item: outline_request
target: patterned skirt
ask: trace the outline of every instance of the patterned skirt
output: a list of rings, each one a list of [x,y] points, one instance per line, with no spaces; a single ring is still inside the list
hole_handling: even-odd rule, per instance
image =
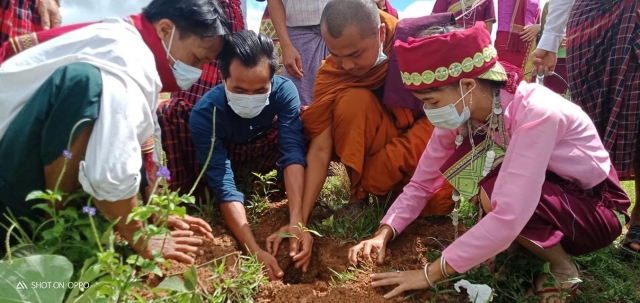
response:
[[[567,61],[568,77],[573,102],[577,103],[593,120],[610,155],[621,180],[632,179],[634,162],[640,151],[637,147],[638,141],[640,105],[640,5],[637,0],[577,0],[573,7],[567,28]]]

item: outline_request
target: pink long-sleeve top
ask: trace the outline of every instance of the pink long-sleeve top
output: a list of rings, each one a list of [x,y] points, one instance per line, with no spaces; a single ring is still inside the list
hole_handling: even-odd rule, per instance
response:
[[[449,264],[458,272],[464,272],[503,251],[514,241],[533,214],[538,204],[547,169],[585,189],[592,188],[607,178],[610,167],[609,157],[590,118],[578,106],[542,86],[522,82],[514,95],[502,90],[500,95],[509,145],[491,197],[492,211],[473,227],[444,250],[443,255]],[[430,198],[442,187],[445,180],[439,169],[456,148],[455,138],[459,131],[436,129],[433,134],[410,182],[385,215],[381,223],[390,225],[399,233],[415,220]]]

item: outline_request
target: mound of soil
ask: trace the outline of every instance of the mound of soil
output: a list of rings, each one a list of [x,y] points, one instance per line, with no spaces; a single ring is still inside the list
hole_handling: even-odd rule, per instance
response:
[[[430,250],[441,250],[443,245],[449,245],[454,237],[454,227],[451,223],[451,219],[444,217],[420,218],[413,223],[388,246],[384,265],[368,264],[361,266],[354,279],[336,287],[330,283],[335,274],[331,271],[344,272],[349,266],[347,258],[348,249],[356,243],[345,243],[327,238],[315,238],[312,259],[306,274],[296,268],[288,255],[288,243],[286,239],[280,246],[276,258],[285,275],[281,281],[276,281],[260,286],[255,302],[280,302],[284,303],[295,302],[338,302],[342,303],[359,302],[375,303],[380,302],[400,302],[402,298],[387,300],[382,296],[392,288],[375,289],[370,286],[369,274],[386,271],[422,269],[426,261],[425,255]],[[226,266],[230,271],[238,255],[239,248],[231,233],[222,226],[214,226],[215,241],[205,240],[203,247],[205,254],[197,257],[196,264],[202,264],[216,258],[231,254],[226,261]],[[257,242],[263,246],[267,237],[282,226],[288,223],[286,201],[272,204],[253,232]],[[170,269],[164,269],[165,276],[184,272],[190,267],[170,260]],[[439,295],[437,302],[469,302],[463,295]],[[429,291],[421,291],[413,297],[417,302],[427,302],[434,293]],[[198,269],[198,274],[203,282],[213,274],[204,267]],[[147,284],[156,285],[162,280],[157,277],[149,277]],[[202,283],[208,292],[214,292],[213,286]]]

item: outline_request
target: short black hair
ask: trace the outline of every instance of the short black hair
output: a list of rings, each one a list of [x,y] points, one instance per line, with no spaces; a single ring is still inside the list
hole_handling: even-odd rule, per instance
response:
[[[153,0],[143,9],[142,13],[145,18],[152,23],[165,19],[171,20],[175,26],[181,33],[180,38],[185,38],[192,34],[203,39],[227,35],[231,32],[231,24],[225,15],[221,5],[217,0]]]
[[[379,33],[380,17],[378,8],[374,1],[368,0],[330,0],[326,5],[321,16],[321,25],[324,25],[330,36],[336,39],[342,37],[344,30],[350,26],[356,26],[359,32],[360,38],[368,38]]]
[[[263,34],[259,34],[250,30],[243,30],[227,37],[225,44],[221,52],[218,56],[218,68],[222,75],[226,78],[230,77],[230,66],[234,59],[238,59],[246,67],[252,68],[258,65],[262,60],[266,60],[270,69],[270,76],[273,77],[278,66],[278,59],[273,42],[270,38]]]

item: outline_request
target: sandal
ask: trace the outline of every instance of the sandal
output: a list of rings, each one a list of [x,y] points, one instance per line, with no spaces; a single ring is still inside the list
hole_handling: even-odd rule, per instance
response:
[[[633,224],[629,229],[622,243],[621,247],[623,251],[634,256],[640,256],[640,251],[632,249],[631,246],[632,243],[640,244],[640,224]]]
[[[580,282],[578,282],[574,284],[568,289],[550,288],[543,289],[539,291],[534,288],[532,289],[534,295],[549,294],[557,293],[559,294],[563,292],[567,293],[566,292],[570,289],[570,291],[567,295],[569,296],[567,297],[574,297],[577,293],[578,290],[580,286]]]
[[[547,302],[555,297],[559,298],[567,302],[576,296],[578,290],[580,286],[581,281],[578,277],[574,279],[570,279],[565,283],[560,284],[570,283],[568,281],[570,280],[579,281],[572,285],[568,288],[554,287],[549,287],[545,288],[543,285],[539,291],[537,286],[533,285],[535,286],[530,289],[530,294],[537,296],[541,299],[543,298],[542,296],[546,294],[552,294],[546,298]],[[547,275],[546,273],[542,275]]]

